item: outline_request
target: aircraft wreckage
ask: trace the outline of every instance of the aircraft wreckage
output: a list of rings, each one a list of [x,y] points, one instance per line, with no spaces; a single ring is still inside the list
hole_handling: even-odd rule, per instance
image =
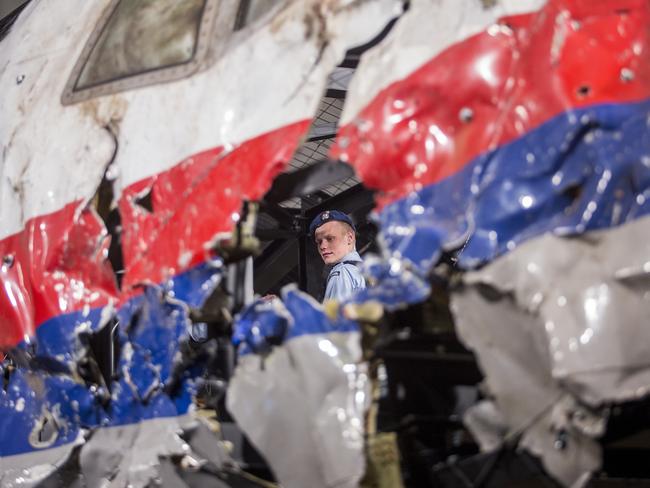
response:
[[[0,486],[7,487],[283,486],[287,488],[438,486],[622,486],[626,479],[648,487],[650,355],[650,133],[650,4],[645,0],[320,0],[275,2],[200,0],[119,0],[50,2],[31,0],[1,21],[0,37],[0,337],[3,386],[0,390]],[[321,304],[295,285],[287,285],[277,299],[254,295],[252,257],[260,253],[258,218],[265,202],[303,195],[353,172],[373,194],[377,253],[365,255],[366,288],[344,302]],[[314,130],[315,112],[337,69],[353,64],[342,112],[327,158],[304,171],[286,172],[291,158]],[[304,214],[293,230],[305,233]]]

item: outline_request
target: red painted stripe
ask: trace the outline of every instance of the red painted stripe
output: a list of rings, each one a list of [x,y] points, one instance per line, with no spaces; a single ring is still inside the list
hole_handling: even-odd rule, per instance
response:
[[[207,252],[203,246],[218,233],[231,231],[234,225],[232,214],[240,211],[243,200],[258,200],[269,187],[274,176],[285,168],[311,122],[306,120],[267,133],[242,143],[224,155],[222,148],[215,148],[189,157],[169,170],[131,185],[124,191],[119,202],[123,228],[122,243],[126,269],[122,293],[116,287],[113,271],[107,259],[109,240],[103,223],[92,208],[85,207],[81,201],[71,202],[62,209],[29,220],[22,231],[0,240],[0,256],[8,261],[0,270],[0,349],[15,346],[27,336],[33,336],[36,328],[46,320],[65,313],[103,306],[114,300],[118,305],[139,292],[134,286],[140,283],[159,283],[173,275],[184,271],[205,259]],[[135,203],[135,197],[144,191],[151,192],[153,213]],[[179,265],[179,257],[184,255],[183,265]]]
[[[366,185],[379,190],[378,203],[379,208],[429,184],[435,183],[457,172],[476,157],[517,138],[563,111],[598,103],[618,103],[641,100],[650,96],[650,73],[649,44],[650,6],[646,0],[552,0],[538,13],[505,18],[500,21],[501,29],[489,29],[447,49],[407,77],[385,88],[355,119],[340,130],[337,144],[332,148],[332,156],[350,162]]]
[[[0,273],[0,325],[0,347],[12,346],[23,340],[25,335],[32,336],[37,325],[54,316],[89,307],[99,307],[118,297],[112,270],[106,259],[109,244],[102,221],[91,208],[81,209],[81,202],[73,202],[58,211],[31,219],[22,231],[0,241],[0,253],[4,261]]]
[[[120,204],[123,226],[122,235],[126,269],[123,285],[127,288],[143,282],[158,283],[206,259],[208,251],[202,246],[219,233],[232,231],[234,224],[233,215],[240,212],[243,200],[258,200],[268,190],[274,177],[283,170],[295,151],[300,139],[308,129],[310,121],[302,121],[247,141],[225,155],[220,148],[198,154],[182,162],[171,171],[163,173],[148,181],[146,187],[152,192],[153,214],[134,204],[133,193],[143,190],[141,184],[133,187],[123,195]]]

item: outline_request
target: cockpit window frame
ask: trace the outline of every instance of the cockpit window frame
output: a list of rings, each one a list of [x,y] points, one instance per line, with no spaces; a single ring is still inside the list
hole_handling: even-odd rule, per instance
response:
[[[79,57],[75,64],[64,89],[61,99],[62,105],[68,105],[107,95],[167,82],[179,80],[190,76],[196,73],[206,61],[209,55],[210,47],[213,31],[221,0],[205,0],[198,31],[196,45],[192,56],[189,61],[178,64],[151,69],[137,73],[123,76],[80,89],[76,88],[83,70],[88,62],[92,52],[108,25],[121,0],[112,0],[98,20]]]

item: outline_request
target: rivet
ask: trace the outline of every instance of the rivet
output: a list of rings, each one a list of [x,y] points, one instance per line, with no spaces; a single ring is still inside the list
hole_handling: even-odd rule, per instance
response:
[[[562,430],[557,434],[557,436],[553,445],[556,450],[562,450],[566,449],[568,442],[567,435],[566,431]]]
[[[620,77],[621,81],[626,82],[624,83],[631,82],[634,78],[634,72],[629,68],[622,68],[620,72]]]
[[[5,268],[9,268],[13,266],[15,259],[13,254],[8,254],[3,257],[2,262],[2,267]]]
[[[459,118],[462,122],[467,123],[473,120],[474,114],[473,110],[471,108],[467,107],[462,107],[459,113]]]

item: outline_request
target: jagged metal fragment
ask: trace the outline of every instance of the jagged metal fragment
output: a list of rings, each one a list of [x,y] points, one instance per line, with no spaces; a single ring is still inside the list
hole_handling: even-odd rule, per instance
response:
[[[179,436],[182,430],[182,423],[190,420],[179,417],[146,419],[136,424],[98,429],[81,449],[80,460],[82,473],[88,486],[132,486],[136,488],[148,486],[151,481],[156,478],[159,462],[159,456],[182,455],[189,451],[189,447]]]
[[[2,486],[20,486],[31,483],[37,483],[51,474],[64,464],[76,447],[84,442],[86,434],[83,425],[96,421],[98,412],[93,397],[84,386],[63,375],[49,374],[43,371],[34,371],[18,368],[10,373],[10,380],[4,389],[0,389],[0,429],[3,441],[0,445],[0,479]]]
[[[378,190],[378,218],[386,251],[412,263],[426,273],[444,252],[462,248],[456,264],[470,270],[545,232],[579,233],[618,225],[650,213],[647,124],[650,90],[647,56],[649,7],[646,2],[609,0],[595,4],[569,0],[491,2],[490,8],[477,8],[474,2],[414,0],[383,43],[365,55],[350,87],[333,156],[351,162],[365,185]],[[600,59],[599,69],[594,71],[591,59]],[[431,18],[434,28],[421,20]]]
[[[32,363],[20,364],[7,375],[7,389],[0,397],[1,463],[21,460],[14,466],[29,469],[22,480],[42,480],[86,438],[77,434],[88,429],[93,433],[79,455],[88,484],[119,483],[144,486],[156,478],[158,455],[180,453],[178,439],[165,429],[191,409],[196,378],[202,374],[201,363],[190,369],[183,360],[180,343],[191,338],[190,307],[200,308],[225,271],[215,261],[214,242],[231,232],[241,217],[242,202],[261,198],[307,132],[328,77],[349,48],[372,39],[399,10],[399,0],[279,2],[258,19],[237,19],[238,3],[211,0],[184,2],[69,1],[62,4],[31,1],[13,25],[0,48],[0,140],[0,315],[5,320],[0,335],[0,348],[18,350],[58,367],[57,376],[51,371],[32,375]],[[116,336],[116,358],[100,383],[87,341],[110,325]],[[46,383],[41,390],[23,381],[28,375]],[[108,261],[117,246],[121,260]],[[102,203],[102,189],[110,188],[110,196]],[[56,396],[74,392],[66,403]],[[157,43],[167,33],[175,41]],[[163,430],[150,427],[156,423],[167,425]],[[56,392],[56,380],[66,384]]]
[[[370,255],[364,258],[363,272],[367,277],[370,286],[357,292],[349,299],[350,303],[378,302],[388,310],[395,310],[404,307],[408,304],[421,302],[430,294],[431,287],[422,270],[412,266],[408,261],[393,257],[385,259]]]
[[[284,288],[283,303],[267,304],[260,302],[253,304],[246,314],[247,320],[242,327],[271,332],[276,339],[276,327],[260,327],[261,323],[251,319],[260,313],[269,324],[268,315],[275,312],[287,327],[279,345],[262,349],[262,354],[249,353],[241,356],[227,394],[228,408],[249,438],[266,458],[281,485],[290,488],[356,487],[364,472],[364,438],[363,417],[368,401],[366,365],[361,362],[360,334],[355,323],[342,319],[337,322],[330,321],[319,304],[310,297],[290,288]],[[255,344],[261,344],[263,338],[255,333]],[[252,335],[241,332],[242,337]]]
[[[469,2],[414,0],[384,41],[365,54],[350,87],[333,156],[351,162],[364,184],[378,190],[377,214],[384,256],[405,264],[417,276],[426,277],[441,257],[447,257],[456,270],[480,270],[462,277],[463,285],[452,290],[452,301],[461,337],[477,354],[486,376],[487,391],[494,398],[467,412],[467,421],[484,448],[515,442],[541,457],[547,470],[564,484],[581,483],[600,466],[600,447],[596,439],[604,430],[607,414],[600,406],[606,402],[621,402],[646,396],[648,385],[644,323],[648,310],[645,292],[647,249],[643,237],[644,218],[650,211],[650,187],[648,123],[650,89],[647,58],[649,6],[647,2],[605,0],[595,3],[570,0],[482,2],[484,8],[470,8]]]
[[[460,338],[474,351],[486,376],[486,386],[508,430],[502,440],[522,436],[519,445],[540,456],[549,471],[567,486],[599,468],[601,453],[597,438],[604,433],[607,416],[605,405],[646,397],[650,386],[650,333],[646,325],[650,309],[650,244],[646,238],[650,229],[650,218],[645,217],[613,229],[590,232],[574,238],[561,237],[548,234],[531,240],[482,269],[464,276],[462,286],[452,294],[452,306]],[[494,447],[494,430],[486,435],[473,428],[486,447]],[[470,428],[482,415],[476,408],[470,414]]]

